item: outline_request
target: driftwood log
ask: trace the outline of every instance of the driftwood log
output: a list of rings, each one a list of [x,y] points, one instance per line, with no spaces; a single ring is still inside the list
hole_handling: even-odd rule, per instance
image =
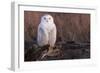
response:
[[[73,41],[69,41],[67,42],[63,43],[65,42],[59,42],[55,45],[54,50],[59,49],[59,51],[58,52],[54,52],[55,54],[58,53],[55,57],[55,55],[53,56],[46,56],[42,59],[41,60],[42,55],[46,53],[48,49],[48,45],[47,45],[41,48],[39,46],[38,48],[36,44],[34,45],[30,48],[26,50],[25,55],[25,61],[40,61],[44,60],[42,61],[47,60],[55,60],[70,59],[79,59],[90,58],[90,43],[77,43]],[[35,47],[36,50],[34,50]]]

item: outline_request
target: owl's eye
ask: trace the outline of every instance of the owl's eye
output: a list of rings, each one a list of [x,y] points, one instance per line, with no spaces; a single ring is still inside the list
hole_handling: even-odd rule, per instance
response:
[[[44,19],[45,20],[46,20],[45,16]]]
[[[49,20],[51,19],[50,17]]]

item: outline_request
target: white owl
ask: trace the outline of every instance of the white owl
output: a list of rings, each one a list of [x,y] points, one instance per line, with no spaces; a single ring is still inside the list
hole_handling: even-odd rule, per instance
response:
[[[55,44],[56,40],[57,31],[56,28],[53,17],[51,15],[47,14],[41,17],[41,21],[38,27],[38,31],[37,40],[38,45],[42,47],[43,46],[49,44],[50,46],[48,52],[49,53],[53,51],[53,48]]]

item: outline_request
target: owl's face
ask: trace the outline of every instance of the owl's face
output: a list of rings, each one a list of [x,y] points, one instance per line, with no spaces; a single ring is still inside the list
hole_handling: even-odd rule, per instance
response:
[[[53,17],[51,15],[47,14],[43,16],[42,15],[41,22],[48,23],[53,23],[54,21],[53,22]]]

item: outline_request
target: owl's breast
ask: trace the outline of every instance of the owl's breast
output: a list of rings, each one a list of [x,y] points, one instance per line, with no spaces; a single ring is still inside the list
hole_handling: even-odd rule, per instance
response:
[[[56,29],[55,24],[48,24],[46,27],[46,29],[49,31],[47,32],[51,32],[55,27]]]
[[[56,27],[54,23],[44,23],[40,24],[40,28],[41,26],[45,31],[50,32],[55,28],[56,30]]]

